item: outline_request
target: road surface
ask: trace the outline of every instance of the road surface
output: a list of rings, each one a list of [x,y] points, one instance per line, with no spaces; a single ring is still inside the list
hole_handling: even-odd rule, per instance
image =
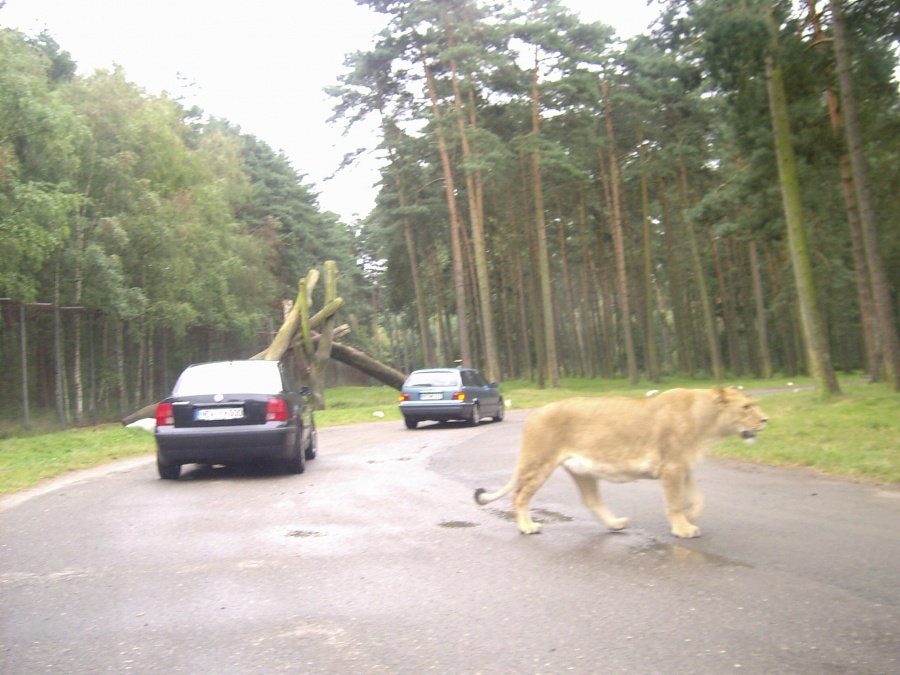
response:
[[[474,427],[425,425],[412,432],[396,421],[320,430],[320,453],[303,475],[281,475],[271,469],[188,468],[179,482],[159,481],[151,458],[139,458],[62,480],[0,501],[0,672],[6,674],[111,672],[162,673],[767,673],[900,673],[900,491],[825,478],[809,473],[712,460],[701,466],[697,480],[707,499],[700,539],[678,540],[670,536],[657,481],[603,486],[612,511],[632,518],[629,530],[608,533],[581,504],[571,480],[560,469],[532,502],[545,531],[536,537],[517,534],[508,498],[482,508],[471,499],[474,487],[498,488],[510,476],[526,411],[511,411],[503,422]]]

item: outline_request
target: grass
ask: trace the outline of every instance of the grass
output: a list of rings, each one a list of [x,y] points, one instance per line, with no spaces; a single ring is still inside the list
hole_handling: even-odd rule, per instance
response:
[[[76,470],[94,467],[118,459],[155,452],[153,436],[143,430],[126,428],[119,424],[108,424],[99,426],[0,440],[0,494],[9,494],[35,485],[43,480]]]
[[[805,390],[763,395],[760,401],[771,422],[757,444],[749,446],[732,437],[713,446],[713,455],[782,466],[806,467],[847,478],[900,485],[900,396],[890,393],[884,385],[842,384],[845,395],[823,404],[816,401],[813,391]],[[43,434],[23,434],[0,440],[0,494],[10,494],[66,472],[96,466],[119,458],[152,453],[155,449],[152,435],[139,429],[127,429],[116,423],[94,427]],[[519,380],[503,382],[502,391],[513,409],[533,408],[549,402],[573,396],[624,395],[641,396],[653,388],[666,389],[677,386],[702,387],[706,382],[670,379],[661,387],[644,382],[633,388],[620,380],[592,380],[564,379],[559,389],[539,389],[530,382]],[[339,387],[326,390],[327,409],[315,414],[318,428],[383,420],[401,422],[396,390],[388,387]],[[766,389],[786,386],[785,380],[744,382],[746,389]],[[808,379],[794,379],[796,385],[810,384]]]

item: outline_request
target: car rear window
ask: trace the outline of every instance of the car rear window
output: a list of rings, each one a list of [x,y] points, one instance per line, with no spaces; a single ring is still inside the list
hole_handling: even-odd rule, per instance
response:
[[[457,373],[451,372],[441,372],[415,372],[410,375],[406,382],[405,386],[414,387],[457,387],[459,381]]]
[[[258,362],[231,362],[204,364],[193,366],[185,370],[177,382],[173,391],[173,396],[185,396],[220,393],[276,394],[282,391],[281,375],[276,363]]]

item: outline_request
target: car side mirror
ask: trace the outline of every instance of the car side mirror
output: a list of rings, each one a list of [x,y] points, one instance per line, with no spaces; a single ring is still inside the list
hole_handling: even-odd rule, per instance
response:
[[[302,396],[309,396],[313,393],[312,392],[311,388],[308,386],[304,386],[300,388],[299,393]]]
[[[494,388],[495,389],[499,387],[499,383],[495,381],[496,382],[492,382],[489,386],[490,388]]]

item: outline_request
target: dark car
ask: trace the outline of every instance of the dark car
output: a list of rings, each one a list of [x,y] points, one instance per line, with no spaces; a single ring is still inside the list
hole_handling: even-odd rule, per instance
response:
[[[483,417],[489,417],[498,422],[504,418],[504,400],[496,382],[488,384],[478,370],[467,368],[438,368],[418,370],[411,373],[402,387],[399,406],[407,428],[414,430],[420,421],[439,421],[464,420],[470,425],[477,425]]]
[[[162,479],[178,479],[183,464],[229,464],[268,460],[281,461],[289,472],[302,473],[305,469],[305,462],[315,458],[317,451],[317,437],[308,387],[297,389],[285,367],[278,361],[254,360],[238,360],[197,364],[187,367],[178,378],[171,394],[157,405],[155,434],[158,472]]]

